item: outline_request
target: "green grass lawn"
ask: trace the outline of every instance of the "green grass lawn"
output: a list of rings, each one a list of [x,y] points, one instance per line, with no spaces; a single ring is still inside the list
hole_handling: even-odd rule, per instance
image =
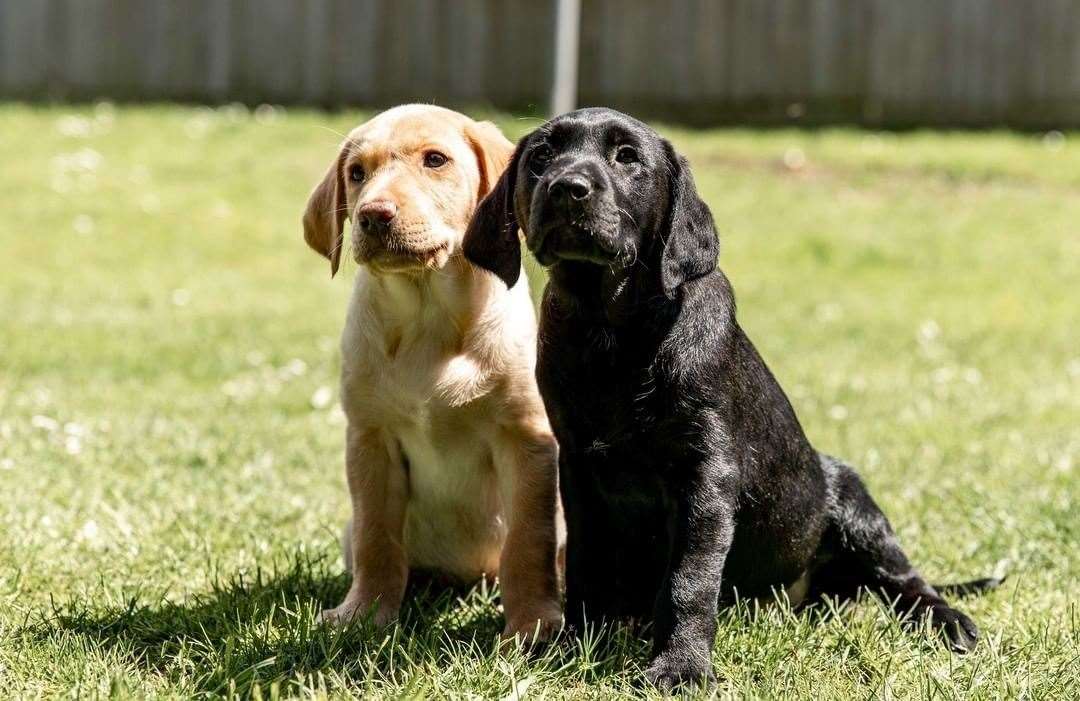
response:
[[[104,105],[81,108],[0,108],[0,698],[79,693],[142,697],[317,695],[500,697],[516,691],[538,698],[638,696],[647,646],[622,629],[529,655],[495,648],[500,623],[495,591],[420,592],[398,628],[327,631],[312,624],[317,610],[337,603],[347,586],[335,536],[349,509],[342,467],[343,418],[336,406],[337,340],[355,264],[330,281],[326,263],[304,246],[298,221],[309,190],[334,155],[339,136],[364,115]],[[909,635],[872,599],[823,617],[747,606],[723,612],[714,655],[719,695],[834,698],[1068,698],[1080,688],[1080,133],[1063,139],[1004,133],[907,133],[663,129],[689,158],[722,232],[721,262],[739,293],[740,319],[789,394],[814,444],[857,464],[914,559],[933,582],[985,576],[1007,559],[1011,577],[1000,591],[961,603],[984,632],[977,652],[957,658],[924,637]],[[507,117],[499,121],[514,139],[536,123]]]

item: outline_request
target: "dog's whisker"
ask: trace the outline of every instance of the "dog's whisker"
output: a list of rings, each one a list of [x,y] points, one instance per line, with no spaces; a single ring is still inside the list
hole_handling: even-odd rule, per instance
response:
[[[359,142],[349,135],[338,131],[325,125],[319,125],[319,127],[340,137],[351,147],[359,147]]]

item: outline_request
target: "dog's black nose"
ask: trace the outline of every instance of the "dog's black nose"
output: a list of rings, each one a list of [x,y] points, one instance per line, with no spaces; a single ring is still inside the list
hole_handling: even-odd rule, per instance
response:
[[[385,233],[397,212],[397,208],[394,203],[382,200],[362,204],[358,210],[359,223],[362,230],[366,233],[373,235]]]
[[[576,173],[569,173],[558,176],[549,186],[549,194],[556,199],[582,201],[588,199],[593,189],[590,180],[582,174]]]

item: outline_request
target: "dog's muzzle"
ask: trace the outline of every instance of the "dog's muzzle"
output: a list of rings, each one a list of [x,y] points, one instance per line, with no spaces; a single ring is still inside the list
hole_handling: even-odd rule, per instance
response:
[[[617,258],[615,236],[618,226],[618,218],[607,214],[609,210],[614,211],[614,205],[607,201],[609,194],[604,186],[586,172],[578,170],[560,172],[548,182],[539,184],[534,192],[534,203],[531,209],[531,220],[526,243],[541,265],[550,265],[560,260],[578,260],[606,264]]]

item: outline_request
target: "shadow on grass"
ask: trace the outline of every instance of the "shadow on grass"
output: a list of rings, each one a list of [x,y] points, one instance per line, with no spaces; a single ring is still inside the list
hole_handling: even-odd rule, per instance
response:
[[[418,684],[417,678],[456,665],[496,667],[502,618],[497,609],[497,593],[484,585],[455,588],[419,573],[412,575],[399,625],[380,630],[364,620],[338,629],[316,623],[317,613],[340,602],[349,584],[346,574],[333,574],[327,560],[298,555],[287,563],[214,582],[209,591],[176,603],[160,596],[152,602],[138,592],[122,603],[101,604],[84,598],[59,605],[26,631],[41,641],[76,635],[88,648],[101,650],[192,691],[249,695],[257,683],[264,688],[276,682],[312,684],[344,685],[357,692],[402,691]],[[618,629],[544,647],[528,662],[591,682],[622,673],[642,660],[646,647],[629,630]]]
[[[502,619],[497,609],[497,592],[481,584],[471,587],[452,587],[420,572],[412,574],[399,625],[380,630],[362,620],[338,630],[315,622],[319,612],[340,602],[350,581],[326,559],[299,554],[267,568],[216,580],[208,591],[177,602],[136,593],[122,601],[88,597],[63,603],[24,630],[32,637],[45,642],[74,637],[85,647],[167,680],[181,692],[249,696],[276,683],[330,691],[335,688],[367,696],[422,696],[431,690],[431,676],[446,673],[442,685],[454,688],[485,679],[489,687],[470,690],[481,695],[502,695],[507,663],[528,674],[558,678],[562,684],[607,682],[632,694],[641,690],[641,671],[649,651],[648,629],[633,625],[593,628],[577,637],[566,636],[528,656],[498,648]],[[806,634],[844,614],[855,601],[825,600],[793,610],[784,603],[743,600],[722,607],[719,624],[732,640],[773,640],[776,650],[788,649],[790,635]]]

